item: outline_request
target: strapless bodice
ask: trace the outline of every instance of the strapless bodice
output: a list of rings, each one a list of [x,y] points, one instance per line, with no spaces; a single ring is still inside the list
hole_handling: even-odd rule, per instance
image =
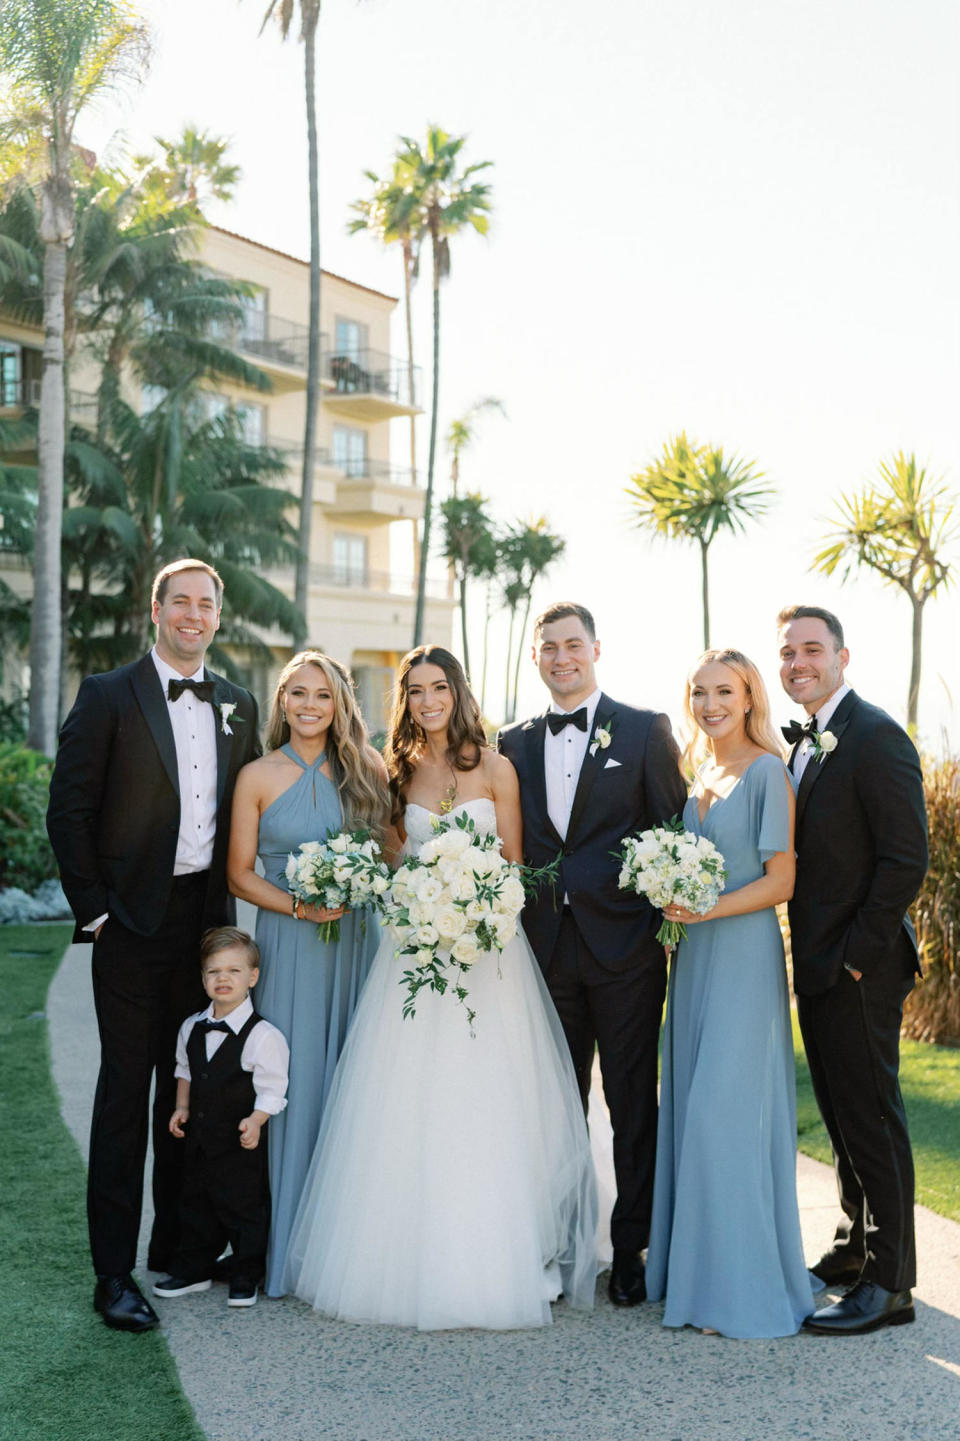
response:
[[[435,818],[443,821],[455,819],[460,813],[467,813],[476,825],[479,832],[496,834],[496,811],[494,801],[484,796],[466,801],[453,807],[446,815],[438,816],[427,808],[415,803],[408,803],[405,813],[405,825],[408,849],[414,854],[436,834],[433,824]]]

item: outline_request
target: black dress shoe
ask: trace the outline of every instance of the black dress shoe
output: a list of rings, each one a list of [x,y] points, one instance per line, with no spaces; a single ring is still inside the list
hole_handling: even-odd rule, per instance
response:
[[[809,1270],[828,1286],[853,1285],[859,1280],[864,1264],[864,1259],[840,1252],[828,1252]]]
[[[840,1301],[809,1316],[803,1323],[804,1329],[818,1334],[843,1335],[863,1334],[889,1325],[900,1325],[914,1322],[915,1315],[911,1292],[907,1290],[891,1292],[868,1280],[861,1280]]]
[[[146,1331],[157,1325],[159,1318],[130,1276],[130,1275],[98,1277],[94,1295],[94,1307],[103,1317],[105,1323],[109,1328],[136,1332]]]
[[[249,1307],[256,1304],[258,1292],[257,1281],[249,1277],[235,1276],[229,1280],[228,1307]]]
[[[630,1249],[614,1248],[613,1261],[608,1288],[608,1295],[613,1304],[620,1307],[630,1307],[646,1300],[645,1269],[640,1252]]]

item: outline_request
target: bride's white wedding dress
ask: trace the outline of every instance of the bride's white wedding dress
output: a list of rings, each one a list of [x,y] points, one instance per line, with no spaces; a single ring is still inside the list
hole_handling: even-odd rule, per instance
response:
[[[498,955],[486,954],[466,973],[465,982],[476,1017],[472,1038],[464,1009],[450,996],[420,991],[414,1019],[402,1017],[401,962],[395,958],[393,940],[385,934],[362,994],[340,1059],[290,1241],[285,1285],[320,1311],[341,1319],[438,1329],[459,1327],[516,1328],[550,1323],[550,1303],[561,1291],[573,1305],[592,1306],[596,1273],[596,1196],[588,1135],[564,1035],[530,947],[521,933]],[[430,811],[410,803],[405,814],[409,848],[415,851],[433,835]],[[481,798],[456,806],[484,830],[496,830],[494,802]]]

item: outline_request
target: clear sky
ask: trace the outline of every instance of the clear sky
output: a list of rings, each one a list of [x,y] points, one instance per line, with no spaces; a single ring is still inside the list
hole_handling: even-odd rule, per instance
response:
[[[960,123],[956,70],[960,9],[946,0],[592,0],[323,0],[318,78],[324,266],[399,295],[400,256],[344,232],[349,202],[365,191],[364,168],[386,169],[397,134],[421,134],[428,120],[469,137],[466,160],[492,160],[495,213],[490,236],[458,241],[442,301],[441,426],[487,394],[503,400],[509,420],[490,415],[463,463],[463,483],[488,495],[501,518],[546,514],[569,548],[535,599],[580,598],[595,611],[603,646],[600,680],[614,696],[678,713],[684,674],[700,650],[699,571],[693,548],[652,543],[633,529],[623,486],[679,428],[755,460],[781,494],[769,521],[738,539],[721,537],[711,550],[713,642],[740,646],[762,665],[781,720],[791,713],[777,683],[773,616],[782,603],[800,599],[836,608],[848,629],[851,683],[903,719],[909,666],[909,603],[866,574],[842,588],[807,571],[836,494],[869,480],[881,460],[903,447],[960,491]],[[102,151],[196,124],[231,137],[244,177],[234,202],[210,218],[280,249],[306,256],[308,233],[301,46],[258,31],[266,0],[140,0],[156,50],[147,84],[106,106],[80,137]],[[930,603],[925,623],[921,732],[935,745],[944,726],[960,745],[957,592]],[[429,380],[429,285],[426,272],[417,293],[419,362]],[[540,687],[530,665],[520,711],[542,708]],[[393,349],[404,347],[399,313]]]

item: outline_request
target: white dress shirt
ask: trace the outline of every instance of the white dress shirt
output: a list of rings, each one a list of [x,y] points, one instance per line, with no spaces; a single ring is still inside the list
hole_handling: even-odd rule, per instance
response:
[[[286,1094],[288,1084],[289,1052],[287,1043],[281,1032],[269,1022],[261,1019],[248,1034],[241,1053],[241,1068],[252,1075],[256,1095],[254,1109],[273,1115],[279,1114],[287,1105]],[[188,1018],[181,1026],[177,1042],[175,1075],[177,1079],[191,1080],[186,1044],[197,1021],[214,1019],[212,1002],[205,1010]],[[248,996],[232,1011],[222,1018],[234,1033],[238,1034],[253,1012],[253,1004]],[[221,1031],[208,1031],[205,1038],[207,1060],[211,1060],[227,1036]]]
[[[851,687],[844,682],[814,714],[814,727],[820,733],[829,729],[829,722],[845,695],[850,691]],[[792,774],[795,788],[798,788],[804,771],[814,753],[814,747],[811,739],[805,739],[800,744],[794,756]]]
[[[204,668],[202,664],[192,677],[184,677],[160,658],[154,646],[151,655],[162,685],[176,746],[180,800],[180,825],[173,875],[179,876],[209,869],[212,861],[216,822],[217,770],[216,737],[216,718],[214,706],[185,690],[176,701],[169,700],[168,687],[170,679],[204,681]]]
[[[549,817],[561,838],[565,840],[581,769],[587,752],[592,725],[602,692],[598,687],[581,705],[573,707],[574,711],[584,708],[587,713],[587,729],[583,731],[573,725],[568,725],[555,734],[546,726],[544,740],[544,756],[547,808]],[[570,714],[562,707],[551,701],[550,711],[557,714]]]

